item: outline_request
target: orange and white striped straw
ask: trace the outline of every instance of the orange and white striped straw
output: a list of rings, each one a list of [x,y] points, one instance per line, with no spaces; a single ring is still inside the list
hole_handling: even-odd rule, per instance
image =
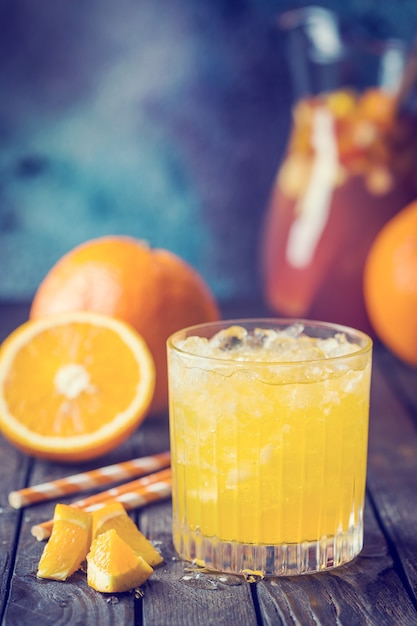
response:
[[[166,468],[148,476],[143,477],[94,495],[90,497],[75,501],[71,504],[88,512],[91,512],[100,508],[111,501],[117,501],[122,503],[127,511],[165,498],[171,495],[171,468]],[[31,534],[39,541],[46,539],[50,536],[53,525],[53,520],[49,520],[31,527]]]
[[[140,492],[147,492],[148,488],[151,489],[154,484],[165,481],[171,478],[171,468],[167,468],[148,475],[96,494],[83,499],[77,500],[71,504],[80,508],[91,511],[97,508],[104,502],[116,500],[122,502],[126,494]]]
[[[9,503],[13,508],[18,509],[37,503],[95,488],[127,479],[145,475],[170,465],[170,453],[167,451],[162,453],[131,460],[80,473],[52,481],[46,482],[19,490],[10,492],[8,497]]]

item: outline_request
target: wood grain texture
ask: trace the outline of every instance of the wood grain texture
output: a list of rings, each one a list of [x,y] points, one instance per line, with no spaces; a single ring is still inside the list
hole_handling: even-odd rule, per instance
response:
[[[416,531],[417,509],[417,433],[413,417],[407,409],[407,404],[395,395],[386,373],[389,369],[382,373],[377,359],[373,374],[372,401],[369,443],[368,486],[384,532],[404,574],[406,583],[417,607],[417,536]]]
[[[351,563],[331,571],[307,576],[277,579],[258,583],[257,588],[265,626],[278,626],[290,624],[296,626],[386,626],[401,625],[410,626],[416,624],[416,611],[396,570],[385,539],[376,521],[371,504],[367,501],[365,509],[365,522],[366,532],[363,552]]]
[[[30,459],[21,455],[0,435],[0,548],[0,618],[1,616],[1,609],[7,600],[7,596],[9,584],[9,580],[12,571],[18,539],[18,535],[22,513],[14,510],[9,506],[7,497],[10,490],[14,488],[16,484],[19,487],[24,486],[30,465]]]
[[[216,574],[202,574],[192,569],[191,564],[177,558],[172,542],[171,527],[171,504],[158,504],[143,510],[138,521],[139,528],[152,540],[157,540],[156,546],[161,550],[165,560],[147,583],[143,603],[143,624],[168,624],[172,626],[194,626],[198,624],[209,624],[215,626],[229,626],[237,624],[254,626],[258,623],[249,585],[242,578],[235,576],[224,576]]]

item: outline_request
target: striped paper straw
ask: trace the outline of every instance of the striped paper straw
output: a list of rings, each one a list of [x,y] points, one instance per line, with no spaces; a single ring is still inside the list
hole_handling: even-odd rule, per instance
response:
[[[9,503],[13,508],[18,509],[37,503],[79,492],[131,478],[145,475],[170,465],[170,453],[167,451],[162,453],[135,459],[111,465],[40,484],[9,493]]]
[[[127,510],[141,507],[152,502],[161,500],[171,495],[171,467],[155,473],[108,490],[85,499],[75,501],[71,504],[88,512],[96,510],[108,503],[114,501],[121,502]],[[53,525],[53,519],[31,527],[31,534],[39,541],[46,539],[50,536]]]

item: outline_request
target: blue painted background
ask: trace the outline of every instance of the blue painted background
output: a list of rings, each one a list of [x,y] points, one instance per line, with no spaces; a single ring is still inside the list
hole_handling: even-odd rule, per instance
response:
[[[282,39],[275,24],[277,13],[304,3],[275,1],[107,0],[1,0],[0,13],[0,299],[28,300],[51,265],[67,250],[86,239],[109,233],[127,233],[178,253],[200,271],[221,300],[262,296],[258,261],[259,239],[269,192],[285,146],[290,122],[291,91]],[[369,29],[383,36],[401,36],[411,41],[417,29],[417,3],[413,0],[358,1],[326,3],[361,29]]]

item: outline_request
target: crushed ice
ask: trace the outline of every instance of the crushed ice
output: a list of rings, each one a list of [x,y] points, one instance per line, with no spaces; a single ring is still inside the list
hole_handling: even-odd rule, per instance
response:
[[[356,352],[360,348],[356,344],[349,342],[345,334],[339,332],[333,337],[323,339],[308,336],[304,331],[304,326],[300,323],[295,323],[281,330],[258,328],[248,330],[239,325],[234,325],[220,331],[210,339],[191,336],[181,341],[179,347],[183,350],[195,354],[223,359],[230,359],[247,361],[292,362],[310,360],[317,360],[342,356]]]

